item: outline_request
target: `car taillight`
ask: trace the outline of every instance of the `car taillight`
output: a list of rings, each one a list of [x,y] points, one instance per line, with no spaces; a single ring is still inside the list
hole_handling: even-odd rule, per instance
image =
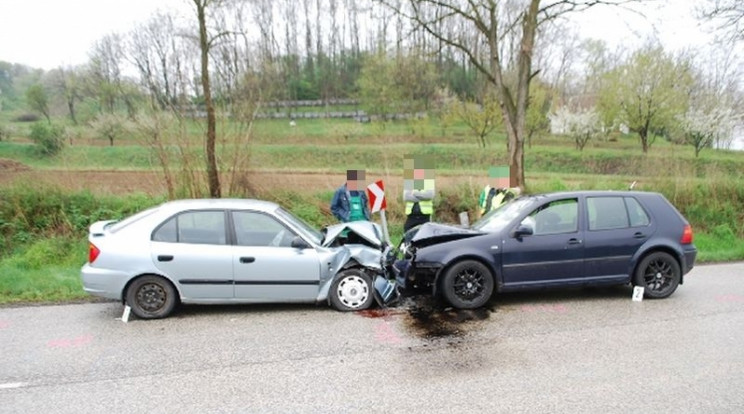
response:
[[[100,253],[100,251],[94,244],[90,243],[89,244],[89,250],[88,261],[89,263],[93,263],[96,259]]]
[[[680,241],[681,244],[691,244],[693,241],[693,234],[691,226],[689,224],[685,226],[683,230],[683,234]]]

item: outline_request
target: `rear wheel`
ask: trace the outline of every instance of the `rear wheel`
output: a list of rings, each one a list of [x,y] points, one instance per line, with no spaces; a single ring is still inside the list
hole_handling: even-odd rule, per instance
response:
[[[126,297],[126,304],[131,307],[133,313],[138,317],[144,319],[152,319],[163,318],[169,315],[175,307],[178,301],[176,290],[169,281],[162,277],[151,275],[143,276],[133,281],[127,290]]]
[[[333,307],[340,311],[353,311],[366,309],[370,307],[374,299],[372,281],[370,277],[362,271],[358,269],[349,269],[341,272],[338,278],[331,287],[330,298]]]
[[[681,279],[681,272],[679,264],[672,256],[667,253],[661,252],[655,252],[645,257],[638,265],[634,278],[634,285],[644,287],[644,296],[647,298],[665,298],[671,295],[677,288]]]
[[[466,260],[457,263],[450,267],[443,276],[441,287],[444,298],[453,306],[460,309],[474,309],[485,305],[492,295],[494,288],[494,280],[493,276],[487,267],[483,264],[477,261],[471,260]]]

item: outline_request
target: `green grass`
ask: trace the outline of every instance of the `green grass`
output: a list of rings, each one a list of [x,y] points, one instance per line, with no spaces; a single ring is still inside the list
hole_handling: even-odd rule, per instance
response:
[[[698,250],[697,262],[702,263],[737,261],[744,259],[744,240],[740,239],[728,240],[723,240],[716,236],[704,233],[695,233],[695,243]]]
[[[87,242],[58,237],[47,239],[42,239],[28,245],[11,256],[0,259],[0,304],[23,302],[60,302],[84,299],[89,299],[88,295],[83,291],[80,279],[80,268],[86,259]]]
[[[249,147],[251,168],[292,171],[344,171],[352,162],[355,167],[375,171],[402,171],[403,159],[409,155],[426,155],[435,161],[438,173],[482,176],[489,166],[507,164],[507,153],[494,146],[483,149],[470,143],[416,143],[391,141],[387,142],[374,139],[369,142],[358,140],[353,142],[324,144],[316,143],[299,144],[295,143],[254,144]],[[691,149],[679,148],[672,154],[662,151],[646,153],[599,148],[579,152],[567,147],[551,146],[536,146],[525,152],[525,169],[527,174],[552,173],[565,177],[574,174],[589,175],[596,174],[612,177],[623,176],[635,180],[663,177],[681,177],[709,179],[712,175],[736,180],[744,169],[744,156],[724,151],[710,151],[695,159]],[[157,159],[149,149],[140,145],[102,146],[66,146],[57,157],[47,158],[38,156],[30,144],[14,142],[0,142],[0,158],[10,158],[36,168],[75,170],[146,170],[160,168]],[[203,159],[202,146],[194,145],[186,148],[197,161]],[[217,150],[227,158],[233,151],[245,151],[242,147],[224,146]],[[179,147],[173,146],[171,150],[171,167],[179,166]]]

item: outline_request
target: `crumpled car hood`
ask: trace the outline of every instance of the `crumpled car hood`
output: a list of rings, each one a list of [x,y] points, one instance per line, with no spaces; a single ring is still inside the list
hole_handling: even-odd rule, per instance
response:
[[[322,244],[323,247],[329,247],[339,236],[344,230],[348,229],[375,246],[380,248],[382,245],[382,232],[380,226],[375,223],[367,221],[357,221],[353,222],[343,223],[329,226],[324,229],[324,238]]]
[[[416,246],[421,247],[459,239],[467,238],[484,234],[481,232],[465,228],[455,226],[436,223],[426,223],[405,235],[406,242]]]

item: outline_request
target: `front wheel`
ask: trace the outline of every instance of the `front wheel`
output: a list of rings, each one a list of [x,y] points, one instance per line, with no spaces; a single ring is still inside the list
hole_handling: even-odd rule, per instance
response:
[[[466,260],[457,263],[450,267],[443,276],[441,287],[444,298],[453,306],[460,309],[474,309],[485,305],[492,295],[494,288],[494,279],[489,269],[483,264],[477,261],[471,260]]]
[[[366,309],[371,306],[373,299],[373,290],[372,281],[370,277],[362,271],[358,269],[349,269],[341,272],[338,278],[331,287],[330,298],[333,307],[340,311],[354,311]]]
[[[645,257],[638,266],[634,278],[634,285],[644,287],[644,297],[656,299],[669,297],[675,290],[678,286],[681,279],[681,272],[679,263],[669,254],[662,252],[655,252]]]
[[[138,317],[144,319],[154,319],[167,317],[173,310],[178,302],[176,290],[169,281],[161,277],[152,275],[143,276],[133,281],[127,290],[126,297],[126,304],[130,306],[134,314]]]

